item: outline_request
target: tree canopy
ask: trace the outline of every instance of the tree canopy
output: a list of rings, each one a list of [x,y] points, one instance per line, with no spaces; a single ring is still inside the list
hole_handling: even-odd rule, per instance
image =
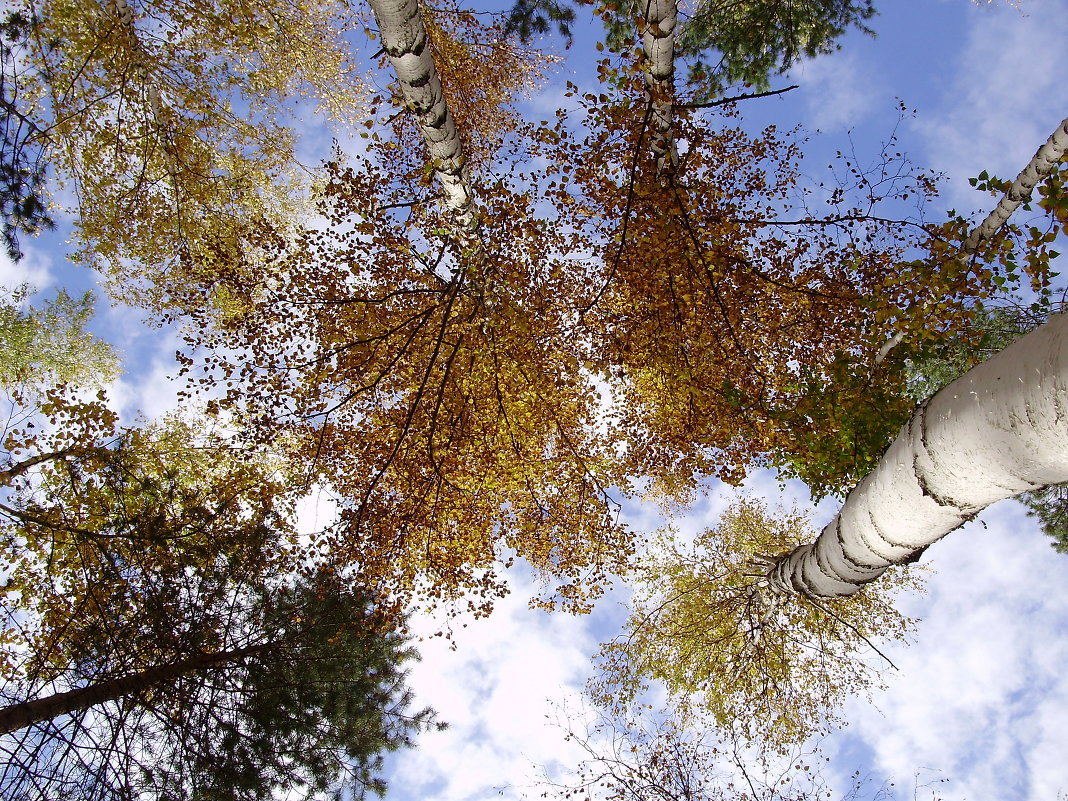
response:
[[[79,298],[73,298],[62,290],[39,307],[22,308],[30,291],[28,286],[9,289],[0,288],[0,347],[4,352],[4,361],[0,367],[0,387],[8,391],[40,391],[56,384],[68,383],[101,389],[118,374],[118,358],[111,347],[86,329],[94,308],[94,295],[89,291]]]
[[[122,429],[99,401],[78,401],[59,389],[45,393],[41,411],[55,429],[40,434],[33,416],[8,429],[1,510],[4,539],[4,601],[0,645],[0,675],[3,679],[0,747],[8,758],[0,778],[4,798],[159,799],[202,797],[262,799],[280,788],[310,799],[327,793],[382,794],[382,753],[406,745],[431,722],[430,710],[411,710],[403,664],[414,656],[400,632],[403,622],[394,606],[370,589],[313,563],[298,548],[293,505],[300,494],[277,457],[237,445],[196,421],[174,417],[153,425]]]
[[[690,544],[671,531],[663,532],[635,575],[635,593],[623,633],[601,646],[598,674],[590,681],[591,698],[624,720],[645,702],[644,693],[654,681],[662,683],[683,719],[696,716],[700,725],[708,724],[726,736],[784,751],[835,721],[835,713],[845,699],[879,686],[883,656],[875,642],[906,638],[915,622],[897,613],[892,598],[898,590],[918,587],[916,575],[899,574],[893,586],[883,584],[845,602],[825,604],[779,593],[758,577],[766,572],[770,554],[786,552],[814,535],[808,516],[798,510],[770,509],[756,499],[742,498],[722,514],[716,528],[698,533]]]
[[[411,709],[403,665],[414,654],[363,593],[345,589],[335,576],[323,575],[266,591],[254,584],[230,598],[231,610],[217,651],[177,644],[171,660],[133,673],[117,670],[110,652],[151,644],[142,632],[130,632],[118,621],[79,658],[77,668],[54,677],[52,687],[72,687],[57,695],[25,700],[7,687],[0,716],[6,732],[0,741],[6,764],[0,771],[0,788],[5,798],[152,799],[206,798],[261,799],[279,791],[301,798],[383,796],[383,754],[407,745],[433,721],[431,711]],[[160,624],[185,627],[193,624],[203,597],[189,587],[183,604],[169,606]]]
[[[7,551],[3,671],[19,703],[131,681],[144,691],[105,699],[118,713],[84,713],[73,725],[127,738],[127,719],[166,768],[135,773],[159,797],[220,790],[253,796],[290,781],[327,792],[350,744],[359,784],[374,788],[375,754],[402,741],[426,716],[356,745],[352,720],[382,719],[399,679],[367,709],[338,708],[339,692],[318,695],[302,678],[364,671],[371,679],[404,660],[394,632],[407,606],[487,611],[507,587],[501,570],[522,561],[543,581],[537,604],[586,612],[612,579],[634,569],[641,585],[627,637],[605,646],[596,696],[609,707],[631,703],[649,680],[663,681],[688,713],[785,745],[821,728],[843,693],[866,690],[873,679],[855,667],[876,634],[903,637],[909,625],[875,589],[829,608],[754,581],[754,567],[807,538],[804,518],[744,500],[714,529],[685,544],[667,535],[648,559],[619,515],[624,503],[641,495],[686,502],[711,475],[733,483],[769,464],[826,495],[865,475],[913,409],[919,364],[967,328],[981,325],[990,302],[1019,285],[1049,294],[1053,238],[1068,222],[1058,168],[1038,175],[1047,228],[1007,226],[1018,189],[984,175],[984,187],[1008,197],[981,227],[955,214],[932,222],[937,179],[910,166],[892,139],[869,160],[847,155],[815,179],[802,167],[803,131],[746,130],[739,111],[797,59],[825,52],[874,17],[871,2],[609,3],[591,8],[606,24],[595,91],[569,82],[550,120],[521,115],[516,102],[558,59],[528,36],[575,14],[556,0],[520,2],[510,14],[474,12],[456,2],[224,2],[203,10],[176,0],[50,0],[22,7],[4,28],[4,230],[7,246],[48,221],[42,198],[50,168],[74,217],[79,258],[106,271],[116,294],[181,331],[184,393],[205,415],[126,426],[82,385],[112,362],[84,330],[89,301],[61,296],[43,316],[9,303],[0,330],[8,342],[30,342],[4,382],[39,381],[5,434],[3,517]],[[366,128],[312,172],[298,159],[297,97],[310,97],[326,118]],[[321,532],[297,534],[293,505],[313,486],[332,493],[340,512]],[[352,665],[366,631],[339,620],[324,629],[289,625],[329,616],[331,597],[381,634],[382,660]],[[270,749],[298,749],[312,725],[299,706],[328,719],[342,746],[309,751],[302,766]],[[70,785],[132,794],[106,756]],[[182,717],[222,732],[209,755],[176,740]],[[291,643],[339,658],[296,675]],[[69,370],[49,348],[94,352]],[[251,774],[219,760],[244,747]]]

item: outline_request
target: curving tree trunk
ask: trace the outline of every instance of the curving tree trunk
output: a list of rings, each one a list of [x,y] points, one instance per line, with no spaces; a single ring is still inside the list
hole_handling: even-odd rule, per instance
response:
[[[444,191],[445,201],[459,223],[464,235],[473,238],[477,232],[478,222],[461,141],[444,96],[436,68],[432,59],[430,45],[417,0],[370,0],[370,5],[378,23],[382,43],[397,76],[404,101],[415,114],[428,149],[435,174]]]
[[[802,545],[776,562],[766,577],[775,590],[817,598],[850,596],[891,566],[915,561],[926,547],[969,520],[991,503],[1051,484],[1068,481],[1068,315],[1059,315],[941,390],[916,412],[873,470],[849,494],[840,512],[813,543]]]
[[[891,566],[916,561],[926,547],[967,522],[992,503],[1029,491],[1068,481],[1068,315],[1059,315],[937,393],[916,411],[874,469],[849,494],[841,510],[813,543],[803,545],[772,563],[766,579],[775,590],[819,599],[852,595]],[[1068,121],[1063,121],[1022,171],[994,211],[970,234],[962,249],[972,253],[979,242],[994,235],[1068,150]],[[880,349],[877,362],[902,338],[896,334]]]
[[[102,681],[77,689],[0,708],[0,734],[10,733],[42,721],[49,720],[121,698],[142,693],[157,685],[173,681],[185,675],[224,666],[246,657],[258,655],[278,644],[267,643],[223,652],[201,654],[167,664],[154,666],[133,674]]]
[[[638,32],[641,37],[644,54],[642,68],[650,110],[650,126],[652,133],[651,149],[657,161],[657,175],[662,178],[670,174],[677,166],[678,156],[674,133],[674,109],[675,89],[674,85],[675,31],[677,23],[677,9],[676,0],[642,0],[640,7],[642,12],[637,21]]]

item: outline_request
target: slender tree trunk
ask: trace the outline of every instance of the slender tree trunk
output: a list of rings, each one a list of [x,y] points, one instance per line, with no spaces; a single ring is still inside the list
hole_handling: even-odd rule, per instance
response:
[[[468,237],[474,237],[478,224],[461,141],[444,96],[436,68],[433,61],[428,36],[420,14],[418,0],[369,0],[378,24],[383,46],[396,73],[404,101],[416,115],[424,139],[429,149],[432,166],[444,192],[446,202]]]
[[[137,694],[157,685],[174,680],[188,674],[219,667],[249,656],[254,656],[274,647],[278,643],[267,643],[223,652],[201,654],[168,664],[155,666],[134,674],[103,681],[70,691],[0,708],[0,734],[13,732],[42,721],[49,720],[110,701]]]
[[[1032,192],[1037,183],[1049,174],[1068,149],[1068,118],[1065,118],[1038,151],[1027,166],[1018,176],[998,205],[978,227],[971,232],[963,247],[964,253],[972,253],[983,240],[992,238],[1019,206],[1030,198]]]
[[[990,503],[1044,486],[1068,481],[1068,315],[1059,315],[940,391],[915,413],[874,469],[849,494],[840,512],[813,543],[803,545],[778,561],[767,576],[776,590],[820,598],[852,595],[892,565],[913,562],[926,547],[969,520]]]
[[[1068,149],[1068,117],[1059,125],[1012,184],[997,206],[969,235],[961,247],[964,254],[973,254],[981,242],[994,237],[1016,209],[1026,201],[1039,181],[1048,176]],[[897,332],[890,336],[881,347],[876,356],[875,363],[880,364],[890,351],[903,340],[903,333]]]
[[[675,94],[674,79],[674,33],[677,22],[677,9],[676,0],[642,0],[642,13],[637,22],[638,31],[641,37],[644,56],[642,65],[650,111],[650,126],[652,130],[651,149],[657,160],[657,176],[661,178],[670,175],[677,165],[678,159],[673,123]]]
[[[163,111],[164,107],[158,86],[151,78],[145,51],[136,26],[134,11],[128,0],[108,0],[107,5],[116,16],[120,24],[123,35],[127,37],[132,51],[135,55],[132,64],[137,77],[145,87],[148,98],[148,109],[157,133],[158,141],[166,156],[166,167],[173,182],[175,180],[180,167],[175,145],[168,132],[168,126]]]

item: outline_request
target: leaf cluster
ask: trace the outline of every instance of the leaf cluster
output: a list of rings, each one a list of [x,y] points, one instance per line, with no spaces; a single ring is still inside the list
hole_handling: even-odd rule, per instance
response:
[[[231,282],[227,291],[247,309],[224,330],[204,328],[195,336],[202,356],[187,363],[208,389],[227,382],[233,389],[220,403],[259,425],[257,436],[275,439],[281,430],[310,481],[322,481],[341,498],[343,523],[315,546],[340,564],[358,564],[369,582],[382,580],[397,594],[450,602],[465,590],[486,601],[502,590],[494,565],[521,557],[545,577],[561,580],[549,595],[570,608],[585,608],[609,572],[620,568],[630,551],[609,492],[616,480],[607,441],[596,431],[597,401],[574,337],[574,297],[583,292],[582,271],[570,234],[550,228],[534,215],[529,197],[502,183],[486,193],[487,206],[509,211],[485,217],[483,237],[488,244],[472,277],[461,244],[447,237],[449,219],[411,193],[430,190],[410,181],[419,159],[385,141],[371,145],[385,165],[332,166],[320,208],[330,227],[303,232],[295,242],[279,240],[270,272],[255,283]],[[234,340],[243,343],[239,355],[231,350]]]
[[[197,798],[261,799],[280,792],[291,798],[361,798],[386,792],[382,774],[383,754],[412,744],[414,736],[434,723],[430,710],[412,710],[402,665],[414,655],[364,592],[351,590],[336,578],[325,574],[268,591],[256,584],[231,597],[224,650],[176,657],[177,675],[127,690],[123,694],[0,738],[0,748],[10,759],[0,773],[0,789],[8,799],[38,798],[42,792],[83,801],[154,798],[162,800]],[[113,675],[106,649],[138,643],[122,635],[116,640],[97,640],[96,661],[83,660],[78,674],[61,676],[53,685],[91,688]],[[203,599],[194,594],[170,615],[177,622]],[[199,660],[208,666],[181,669]]]
[[[838,40],[853,28],[874,36],[865,23],[876,15],[872,0],[803,0],[785,3],[774,0],[746,0],[742,2],[708,0],[680,8],[680,22],[675,35],[676,60],[688,66],[687,86],[693,102],[704,103],[720,98],[732,86],[748,86],[760,91],[769,90],[771,76],[783,74],[801,58],[812,58],[839,48]],[[612,0],[602,6],[608,47],[619,52],[630,50],[637,39],[636,21],[643,16],[643,5],[637,0]]]
[[[69,389],[45,392],[39,413],[8,429],[0,515],[4,575],[0,660],[7,709],[65,692],[85,694],[86,702],[0,738],[0,748],[8,758],[0,774],[0,793],[6,798],[58,797],[84,799],[264,798],[281,789],[299,797],[356,797],[383,792],[382,753],[404,746],[432,721],[430,710],[412,711],[402,664],[415,656],[400,634],[396,610],[353,581],[326,570],[302,574],[293,507],[301,493],[278,457],[213,432],[205,422],[178,417],[135,428],[121,428],[101,400],[78,400]],[[120,689],[94,696],[118,679],[125,681]]]
[[[593,294],[581,315],[591,342],[591,358],[614,392],[613,421],[634,474],[655,476],[667,495],[685,495],[700,476],[712,473],[733,483],[753,464],[814,465],[806,477],[818,480],[846,469],[859,473],[884,447],[885,428],[871,416],[882,398],[894,398],[904,378],[893,363],[878,367],[874,360],[889,324],[913,330],[948,331],[966,314],[969,299],[984,287],[968,267],[948,269],[952,255],[940,247],[942,231],[931,226],[881,213],[881,205],[931,196],[935,185],[890,150],[865,167],[845,155],[833,186],[812,186],[803,180],[798,137],[769,129],[754,137],[733,124],[731,114],[679,110],[675,127],[684,148],[677,175],[666,184],[658,178],[647,150],[640,103],[591,93],[576,97],[586,121],[582,131],[573,131],[565,117],[541,132],[538,152],[550,165],[539,192],[582,233],[597,260]],[[850,422],[847,448],[833,438],[842,422]],[[903,420],[910,405],[900,401],[887,417]],[[938,250],[929,258],[907,259],[921,248]],[[939,299],[935,309],[920,305],[933,295]]]
[[[133,5],[124,1],[50,0],[17,10],[25,22],[20,50],[20,119],[34,130],[33,142],[59,182],[74,197],[76,234],[82,259],[116,278],[112,291],[133,301],[152,302],[152,281],[164,281],[176,271],[210,271],[212,253],[234,251],[244,229],[263,219],[284,225],[301,206],[294,120],[298,98],[317,100],[321,112],[348,126],[365,113],[363,84],[350,60],[343,32],[355,23],[347,3],[284,2],[220,3],[204,10],[178,0]],[[19,163],[5,158],[5,164],[19,170]]]
[[[0,345],[5,355],[0,371],[0,386],[7,390],[40,391],[55,384],[69,383],[87,387],[100,388],[118,374],[118,359],[112,348],[86,329],[93,313],[94,299],[91,291],[76,299],[61,290],[39,308],[24,308],[24,301],[31,291],[27,285],[8,291],[0,290]]]
[[[897,590],[916,585],[916,576],[904,574],[894,587],[885,583],[840,602],[820,606],[796,596],[777,596],[761,577],[772,555],[811,540],[815,533],[806,515],[795,510],[768,510],[760,501],[742,498],[722,515],[718,527],[698,533],[689,544],[671,530],[664,533],[637,573],[637,587],[624,633],[602,646],[598,659],[601,671],[590,684],[592,698],[614,714],[625,716],[655,681],[665,686],[673,707],[727,735],[783,750],[834,723],[836,710],[845,699],[879,686],[879,672],[871,640],[904,640],[915,623],[894,610],[892,599]]]
[[[7,434],[8,464],[3,476],[10,493],[0,507],[7,544],[5,624],[8,664],[19,664],[19,653],[29,653],[19,672],[35,681],[47,681],[67,671],[117,631],[129,640],[129,647],[111,653],[115,670],[132,668],[141,660],[158,661],[172,648],[191,650],[216,648],[222,606],[229,576],[264,576],[279,566],[280,547],[293,535],[290,520],[295,499],[271,461],[239,451],[180,417],[152,426],[122,429],[100,401],[74,401],[62,390],[48,393],[41,409],[55,433],[40,435],[32,420]],[[168,618],[192,590],[199,596],[202,612],[195,626],[184,631]],[[161,650],[151,657],[132,646],[139,639]]]

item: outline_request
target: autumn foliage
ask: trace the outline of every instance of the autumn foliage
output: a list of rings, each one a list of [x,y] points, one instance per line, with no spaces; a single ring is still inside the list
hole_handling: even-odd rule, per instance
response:
[[[678,168],[659,176],[647,142],[648,105],[638,63],[623,55],[600,62],[609,93],[568,92],[573,108],[539,124],[518,124],[513,110],[484,114],[473,128],[476,158],[465,176],[477,201],[477,245],[441,198],[421,135],[403,115],[370,133],[363,158],[331,160],[317,185],[316,223],[293,231],[262,225],[248,230],[239,259],[219,260],[207,283],[168,284],[175,321],[189,323],[186,373],[205,390],[227,389],[212,405],[245,421],[254,439],[286,450],[303,469],[307,486],[327,486],[342,506],[342,524],[313,546],[316,551],[402,596],[451,603],[462,597],[482,611],[503,588],[499,566],[522,558],[546,579],[545,603],[585,610],[609,576],[625,569],[634,545],[615,517],[622,499],[649,480],[665,498],[686,499],[709,474],[736,483],[754,466],[777,464],[826,492],[863,473],[911,410],[902,365],[906,347],[880,361],[879,349],[895,332],[916,343],[944,336],[968,316],[990,280],[1005,271],[993,255],[962,262],[953,243],[967,233],[964,224],[930,225],[892,213],[934,196],[935,183],[890,149],[865,166],[842,157],[838,177],[824,187],[802,179],[800,133],[745,133],[733,109],[677,109]],[[460,121],[477,106],[515,97],[514,74],[464,70],[472,21],[449,9],[424,14],[446,100]],[[487,48],[499,47],[500,30],[483,29]]]
[[[519,3],[533,21],[472,12],[457,3],[232,3],[193,8],[177,0],[48,0],[19,44],[26,115],[48,130],[37,143],[75,199],[79,256],[106,271],[120,296],[181,331],[183,394],[207,416],[124,428],[102,402],[61,386],[43,392],[40,406],[6,431],[2,522],[8,536],[3,676],[48,681],[73,668],[118,608],[123,627],[162,626],[192,579],[214,592],[238,573],[266,588],[275,577],[342,576],[391,614],[411,605],[487,612],[508,587],[502,569],[523,562],[544,582],[536,605],[585,612],[615,576],[637,575],[640,587],[626,637],[606,645],[594,695],[610,709],[638,700],[648,681],[663,681],[685,712],[747,736],[790,743],[823,726],[842,695],[872,686],[857,664],[875,633],[903,636],[910,625],[875,591],[830,610],[769,595],[752,566],[809,534],[804,517],[744,501],[691,543],[666,535],[650,556],[620,519],[622,504],[641,495],[688,501],[711,475],[732,483],[769,464],[822,494],[840,491],[866,472],[912,409],[908,367],[976,318],[984,302],[1022,281],[1047,291],[1054,229],[1004,229],[966,253],[967,220],[929,221],[937,181],[909,165],[892,140],[868,161],[842,155],[820,180],[803,161],[804,132],[746,128],[728,84],[766,85],[769,73],[819,51],[872,15],[869,3],[796,4],[750,3],[752,14],[713,4],[680,29],[674,53],[692,67],[686,92],[674,92],[674,70],[643,78],[648,62],[631,34],[649,27],[630,2],[595,7],[611,32],[595,92],[570,83],[552,119],[531,119],[517,104],[560,59],[511,35],[538,28],[537,13],[568,19],[561,3]],[[309,97],[351,137],[316,171],[297,159],[296,96]],[[294,504],[313,491],[333,498],[339,514],[314,533],[296,533]],[[1039,202],[1064,225],[1062,178],[1055,172]],[[203,625],[189,647],[216,649],[222,625]],[[146,647],[130,670],[175,656]],[[418,80],[394,79],[404,58],[418,59]],[[458,144],[447,166],[434,148],[444,136]],[[753,21],[778,20],[766,37],[747,36]],[[428,86],[431,102],[416,110],[413,95]],[[723,55],[722,69],[707,68],[709,52]]]
[[[591,681],[590,694],[600,704],[625,719],[646,702],[644,694],[653,682],[663,682],[671,704],[684,719],[693,719],[747,742],[767,743],[772,749],[785,749],[838,722],[837,713],[844,700],[880,686],[884,658],[876,643],[907,638],[915,622],[894,610],[894,593],[919,586],[917,575],[903,573],[844,602],[823,606],[796,596],[780,596],[760,580],[771,554],[784,553],[815,534],[806,515],[796,510],[770,509],[754,499],[738,499],[721,517],[716,527],[696,534],[690,542],[676,531],[664,531],[637,573],[637,588],[623,633],[603,645],[598,658],[600,671]]]

